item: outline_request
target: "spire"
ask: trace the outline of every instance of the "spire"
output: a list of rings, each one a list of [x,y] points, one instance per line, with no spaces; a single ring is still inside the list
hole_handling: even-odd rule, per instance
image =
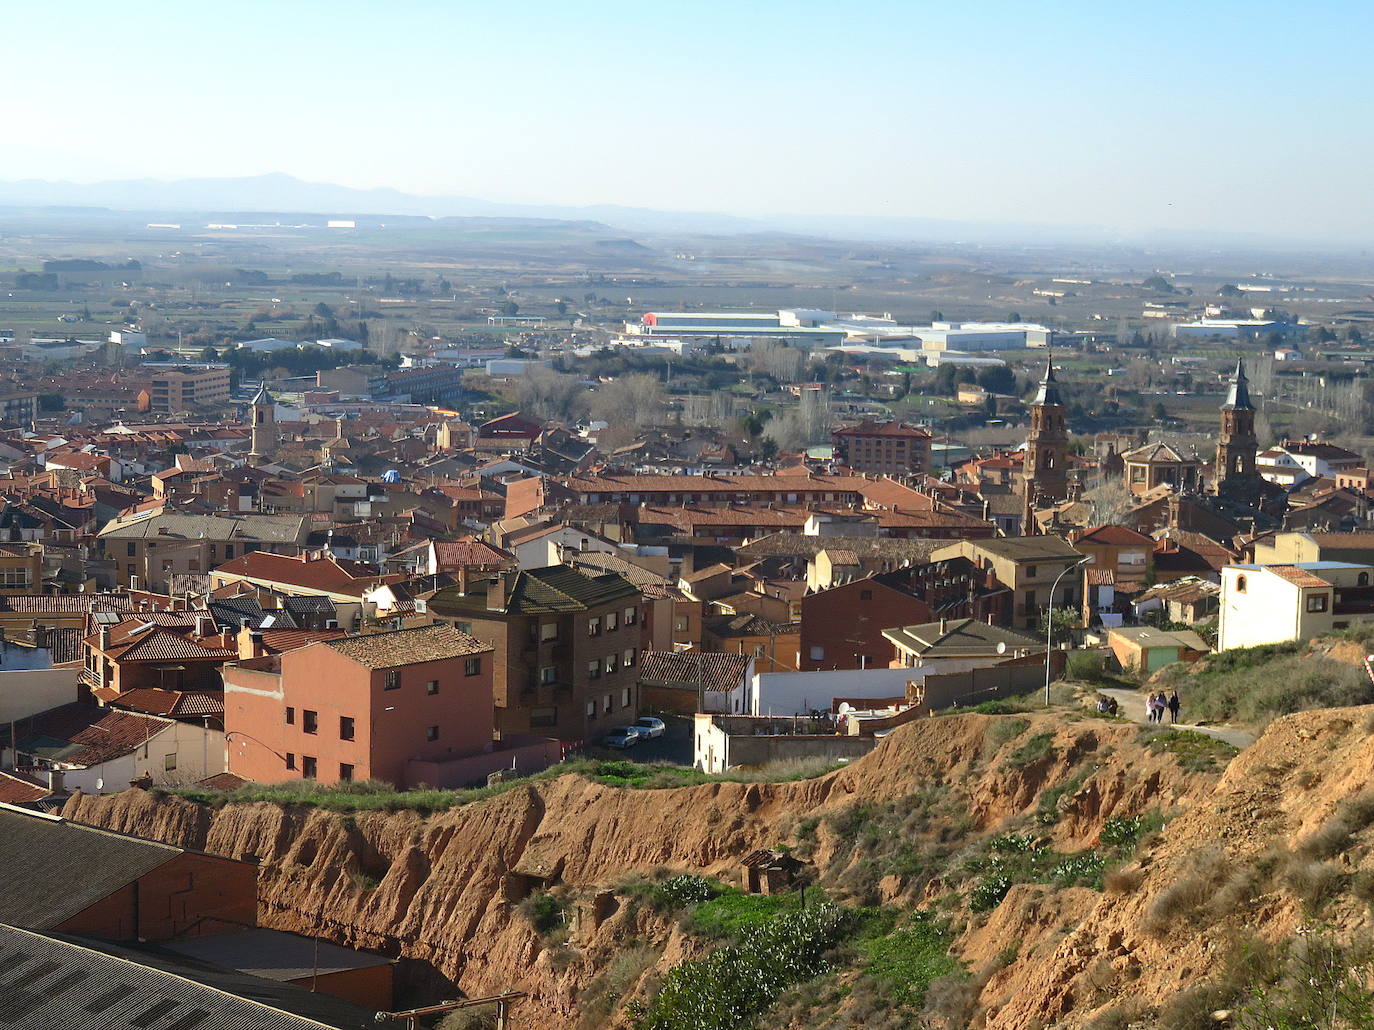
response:
[[[1223,410],[1254,410],[1250,398],[1248,390],[1248,384],[1243,365],[1243,360],[1238,359],[1233,380],[1230,386],[1226,402],[1223,406]]]
[[[271,404],[275,403],[274,399],[267,389],[264,382],[253,397],[250,403],[254,406]]]
[[[1052,354],[1048,354],[1045,373],[1040,383],[1039,389],[1032,403],[1033,406],[1062,406],[1063,402],[1059,392],[1058,385],[1054,375]]]

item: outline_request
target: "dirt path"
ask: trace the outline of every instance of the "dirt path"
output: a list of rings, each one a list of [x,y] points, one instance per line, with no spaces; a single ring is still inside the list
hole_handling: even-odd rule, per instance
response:
[[[1134,690],[1114,688],[1102,688],[1097,692],[1115,699],[1119,706],[1119,714],[1142,725],[1150,725],[1146,711],[1147,694]],[[1215,738],[1238,748],[1244,749],[1254,743],[1255,735],[1243,729],[1227,726],[1203,725],[1181,722],[1172,724],[1172,728],[1193,730]],[[1186,699],[1181,712],[1187,713]],[[1166,715],[1164,726],[1170,726]]]

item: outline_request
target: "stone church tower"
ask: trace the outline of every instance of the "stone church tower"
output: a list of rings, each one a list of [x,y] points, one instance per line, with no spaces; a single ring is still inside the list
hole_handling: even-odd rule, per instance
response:
[[[1259,477],[1256,467],[1258,443],[1255,433],[1255,411],[1248,392],[1248,383],[1242,361],[1238,360],[1233,381],[1226,400],[1221,409],[1221,424],[1216,459],[1215,476],[1217,493],[1235,500],[1253,504],[1259,499]]]
[[[275,420],[275,400],[263,385],[251,401],[251,419],[249,464],[258,465],[269,459],[275,454],[279,442]]]
[[[1064,405],[1054,373],[1052,356],[1048,356],[1045,372],[1036,395],[1030,404],[1031,422],[1023,464],[1024,518],[1023,533],[1034,533],[1033,512],[1039,508],[1067,499],[1069,495],[1067,464],[1068,444]]]

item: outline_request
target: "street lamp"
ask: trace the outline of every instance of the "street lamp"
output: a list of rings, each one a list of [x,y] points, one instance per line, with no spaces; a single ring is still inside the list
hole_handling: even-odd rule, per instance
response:
[[[1080,567],[1091,560],[1091,556],[1087,556],[1078,561],[1066,566],[1054,580],[1049,593],[1049,601],[1046,609],[1047,637],[1045,664],[1045,707],[1050,706],[1051,658],[1051,653],[1053,629],[1053,620],[1052,616],[1055,592],[1060,581],[1066,574],[1072,570]]]

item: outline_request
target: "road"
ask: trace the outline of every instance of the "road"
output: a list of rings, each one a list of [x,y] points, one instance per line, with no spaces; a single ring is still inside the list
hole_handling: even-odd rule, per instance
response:
[[[1099,688],[1097,692],[1115,699],[1119,706],[1119,714],[1142,725],[1152,725],[1148,720],[1146,710],[1146,699],[1148,695],[1139,691],[1114,688]],[[1228,726],[1202,725],[1183,722],[1168,724],[1167,717],[1164,725],[1176,729],[1188,729],[1207,735],[1241,749],[1254,744],[1255,736],[1246,730]],[[1185,697],[1182,712],[1186,713],[1187,706]]]

